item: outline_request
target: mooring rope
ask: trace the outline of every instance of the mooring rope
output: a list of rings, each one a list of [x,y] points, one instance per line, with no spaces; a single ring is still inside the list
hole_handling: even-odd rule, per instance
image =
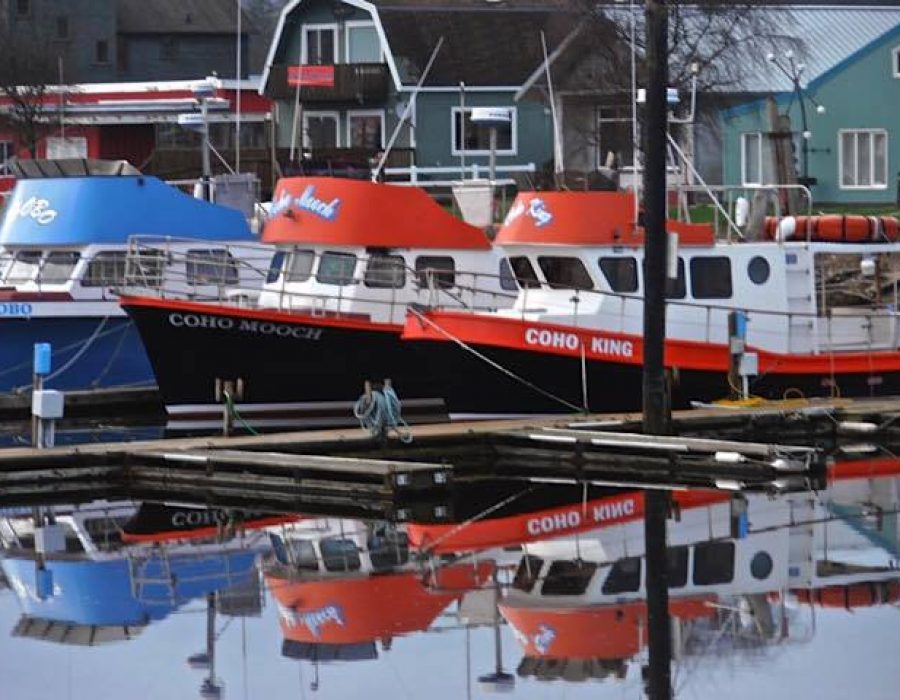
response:
[[[375,389],[362,394],[353,406],[353,414],[359,421],[362,428],[368,430],[373,437],[387,436],[393,430],[401,441],[407,444],[412,442],[413,438],[407,423],[401,414],[402,407],[399,397],[390,385],[386,383],[382,390]]]
[[[546,390],[532,382],[522,377],[483,354],[446,330],[416,309],[411,306],[407,309],[418,318],[431,326],[441,334],[464,349],[512,379],[537,392],[545,397],[557,402],[578,413],[584,413],[584,408],[568,401]]]

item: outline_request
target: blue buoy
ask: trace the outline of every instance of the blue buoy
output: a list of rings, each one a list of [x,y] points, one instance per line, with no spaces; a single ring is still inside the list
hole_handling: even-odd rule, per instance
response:
[[[42,376],[46,376],[50,374],[51,370],[51,365],[52,351],[51,344],[47,343],[36,343],[34,345],[33,368],[34,374]]]

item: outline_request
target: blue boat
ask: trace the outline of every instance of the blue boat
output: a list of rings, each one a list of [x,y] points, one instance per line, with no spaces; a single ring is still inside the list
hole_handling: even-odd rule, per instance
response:
[[[31,386],[33,345],[39,341],[53,344],[53,369],[44,386],[61,390],[107,387],[153,385],[153,372],[135,327],[119,306],[116,292],[127,280],[129,238],[165,241],[154,249],[157,256],[142,254],[147,264],[138,270],[145,285],[147,268],[170,265],[169,250],[180,245],[182,277],[189,292],[206,294],[242,280],[228,244],[254,245],[257,240],[241,211],[196,199],[153,177],[143,176],[131,166],[94,161],[29,161],[28,177],[19,180],[3,210],[0,237],[0,392],[18,391]],[[210,267],[222,271],[222,280],[210,280]]]

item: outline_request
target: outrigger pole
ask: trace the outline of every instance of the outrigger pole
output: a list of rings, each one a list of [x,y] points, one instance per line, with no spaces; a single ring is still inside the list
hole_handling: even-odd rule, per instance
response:
[[[671,431],[671,411],[667,392],[664,363],[666,258],[667,254],[666,150],[667,136],[668,36],[666,0],[647,0],[645,8],[646,24],[646,58],[648,66],[644,120],[644,213],[646,270],[644,306],[643,430],[647,435],[666,435]],[[667,540],[666,531],[670,500],[667,491],[649,489],[645,495],[645,542],[649,664],[645,681],[650,700],[669,700],[671,696],[671,633],[668,606]]]

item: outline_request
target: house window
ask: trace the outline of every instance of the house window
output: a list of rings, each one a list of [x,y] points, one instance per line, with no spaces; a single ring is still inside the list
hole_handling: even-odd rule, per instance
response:
[[[840,130],[839,135],[839,164],[841,189],[883,189],[887,187],[887,131],[879,129],[861,129],[857,130]]]
[[[380,41],[374,23],[369,21],[346,21],[345,26],[345,62],[350,63],[380,63],[383,59]]]
[[[11,141],[0,141],[0,175],[10,175],[12,160],[15,155],[14,143]]]
[[[303,120],[304,128],[303,146],[309,148],[334,148],[340,146],[338,125],[339,117],[338,113],[334,112],[325,113],[321,112],[304,112]]]
[[[109,63],[109,49],[108,42],[104,40],[96,41],[95,50],[95,59],[96,63],[103,64]]]
[[[490,144],[490,129],[482,125],[476,125],[471,122],[471,108],[452,108],[452,155],[460,155],[464,148],[464,152],[468,154],[489,154]],[[511,116],[511,124],[497,128],[497,155],[515,155],[517,151],[517,109],[502,107],[510,110]]]
[[[762,148],[763,138],[762,134],[758,132],[741,134],[741,163],[742,185],[763,185],[763,152]]]
[[[179,49],[177,38],[169,36],[171,37],[162,37],[160,44],[160,61],[175,61],[178,59]]]
[[[379,110],[373,111],[350,111],[347,115],[347,143],[349,147],[376,150],[384,147],[384,112]]]
[[[892,66],[893,74],[894,78],[900,78],[900,45],[893,50],[892,55]]]
[[[62,40],[69,39],[69,24],[68,17],[64,16],[57,17],[56,26],[56,38]]]
[[[612,152],[615,157],[615,162],[618,167],[632,167],[634,151],[631,108],[621,107],[597,107],[597,114],[596,148],[597,158],[596,167],[602,167],[606,165],[608,154]]]
[[[337,25],[329,24],[325,25],[305,25],[303,33],[302,53],[302,62],[306,65],[332,65],[336,63],[337,31]]]

